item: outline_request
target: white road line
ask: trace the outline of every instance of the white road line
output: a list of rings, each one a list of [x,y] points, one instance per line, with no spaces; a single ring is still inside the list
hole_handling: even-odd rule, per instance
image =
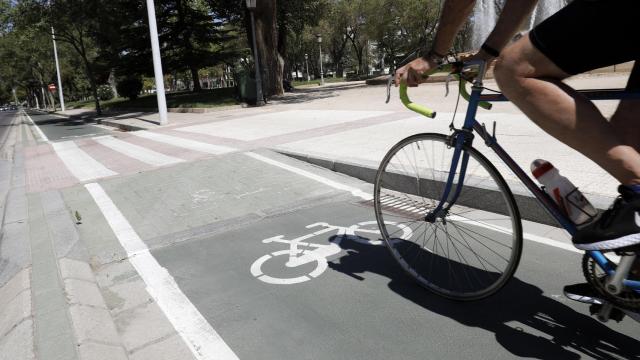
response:
[[[337,182],[309,172],[254,153],[244,153],[250,157],[281,168],[297,174],[311,179],[340,190],[348,191],[353,195],[361,198],[365,200],[371,200],[372,196],[356,188],[346,185]],[[523,233],[523,238],[527,240],[569,251],[577,253],[583,253],[583,251],[576,248],[570,244],[527,233]],[[473,224],[481,226],[494,231],[503,232],[508,232],[508,230],[502,227],[482,222],[474,221]],[[455,217],[451,220],[463,221],[467,219]]]
[[[527,240],[551,246],[563,249],[569,251],[579,253],[584,253],[584,251],[577,249],[573,245],[555,240],[550,239],[540,236],[523,232],[523,238]],[[511,234],[513,232],[511,230],[498,225],[490,224],[485,222],[452,215],[450,219],[454,221],[470,223],[475,226],[483,227],[494,231],[503,233],[507,234]]]
[[[117,173],[107,168],[94,159],[81,149],[72,141],[65,141],[63,142],[56,142],[50,143],[58,156],[63,162],[72,174],[81,181],[87,181],[109,176],[117,175]]]
[[[373,196],[359,189],[343,184],[295,167],[283,163],[249,151],[246,155],[255,159],[281,168],[297,174],[319,182],[337,189],[349,192],[353,195],[361,198],[365,200],[371,200]]]
[[[150,165],[155,166],[164,166],[184,162],[184,160],[153,151],[149,149],[117,139],[111,136],[101,136],[92,138],[92,139],[100,144],[110,148],[129,157],[133,158]]]
[[[35,128],[38,135],[40,138],[38,141],[50,142],[48,138],[42,131],[39,127],[32,119],[28,114],[26,111],[22,110],[23,113],[28,119]]]
[[[129,260],[145,283],[149,292],[197,359],[201,360],[238,359],[236,355],[184,294],[168,271],[160,265],[150,252],[148,248],[100,185],[96,183],[92,183],[84,185],[100,209],[112,230],[127,253]]]
[[[135,131],[130,134],[144,138],[163,143],[192,150],[216,155],[235,151],[236,149],[228,147],[210,144],[174,136],[163,134],[146,131]]]

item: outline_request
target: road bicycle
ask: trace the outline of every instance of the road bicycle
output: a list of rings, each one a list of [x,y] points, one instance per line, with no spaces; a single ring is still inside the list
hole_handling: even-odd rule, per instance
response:
[[[469,102],[462,128],[456,128],[452,120],[449,134],[425,133],[408,136],[391,148],[381,162],[374,182],[374,207],[381,234],[394,259],[413,278],[422,286],[438,295],[455,300],[478,300],[496,293],[512,278],[520,260],[522,249],[522,225],[519,210],[508,184],[490,160],[472,145],[476,137],[480,138],[532,193],[546,211],[572,236],[576,231],[576,227],[549,195],[527,175],[498,143],[493,122],[492,132],[475,118],[478,108],[491,109],[492,102],[509,101],[502,93],[484,87],[483,82],[486,64],[482,61],[443,64],[426,75],[444,72],[458,81],[459,94]],[[598,298],[585,298],[584,302],[591,303],[591,310],[601,321],[620,320],[627,315],[640,322],[640,280],[627,278],[636,257],[635,251],[613,252],[587,251],[583,257],[582,268],[585,278],[598,292]],[[640,94],[617,89],[580,91],[589,99],[604,100],[640,98]],[[428,118],[434,118],[437,112],[409,100],[406,83],[401,83],[399,89],[401,102],[409,109]],[[410,240],[396,241],[395,230],[386,226],[387,221],[411,227],[413,236]],[[390,97],[391,77],[387,89],[387,103]],[[467,90],[468,81],[472,84],[470,94]]]
[[[285,250],[274,251],[259,258],[252,264],[250,270],[253,276],[266,283],[280,285],[290,285],[308,281],[321,275],[328,267],[328,258],[343,252],[340,243],[345,239],[369,245],[382,245],[382,241],[378,239],[380,235],[376,221],[367,221],[346,227],[331,225],[325,222],[319,222],[308,225],[305,229],[319,229],[305,235],[289,240],[285,239],[283,234],[262,240],[264,244],[277,243],[287,244],[289,248]],[[264,269],[267,262],[277,263],[277,259],[288,269],[300,269],[303,273],[299,275],[293,274],[287,274],[276,276],[266,274]],[[405,225],[388,222],[384,224],[389,228],[394,227],[395,237],[388,240],[391,242],[410,239],[412,235],[411,229]],[[312,238],[335,231],[336,234],[329,243],[315,243],[308,241]],[[376,240],[359,234],[376,235]],[[311,263],[313,266],[304,266]],[[279,272],[283,271],[282,266]],[[298,273],[301,271],[292,271]]]

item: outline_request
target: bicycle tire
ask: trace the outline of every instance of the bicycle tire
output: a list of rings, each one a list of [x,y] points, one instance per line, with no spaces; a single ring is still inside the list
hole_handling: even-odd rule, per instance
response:
[[[469,166],[476,164],[476,168],[468,169],[459,198],[447,215],[431,223],[424,217],[439,201],[451,165],[443,160],[455,150],[447,145],[447,136],[443,134],[423,133],[405,138],[392,147],[383,159],[377,172],[374,185],[374,207],[381,234],[394,259],[418,284],[436,294],[450,299],[466,301],[482,299],[494,294],[507,284],[517,269],[522,251],[522,225],[518,208],[508,184],[489,160],[473,147],[464,145],[462,151],[469,154]],[[415,227],[414,234],[420,234],[420,229],[424,224],[424,232],[410,242],[399,241],[386,231],[385,221],[398,222],[399,218]],[[453,284],[454,272],[459,270],[470,283],[473,277],[482,283],[477,288]],[[413,153],[414,162],[409,170],[401,163],[403,154],[408,161],[412,160],[405,150],[413,145],[421,154]],[[505,263],[500,273],[487,269],[487,265],[499,268],[484,258],[488,254]],[[435,153],[442,150],[441,164],[436,164],[435,154],[433,162],[416,160],[423,152],[426,160],[429,152]],[[483,242],[508,248],[508,255],[503,256],[492,250]],[[438,232],[446,234],[452,240],[446,242],[446,258],[444,258],[445,247],[438,238]],[[470,207],[474,202],[474,196],[483,201],[485,211]],[[469,252],[476,264],[472,264],[462,257],[463,252]],[[470,241],[481,245],[482,256],[472,248]],[[504,214],[505,218],[480,219],[487,214],[494,216]],[[502,234],[489,236],[483,234],[487,230]],[[429,179],[421,174],[430,171],[433,178]],[[458,259],[450,260],[451,248]],[[485,172],[472,175],[480,166]],[[501,194],[498,200],[486,200]],[[427,151],[426,143],[431,145],[431,150]],[[475,236],[482,237],[483,243]],[[420,241],[422,236],[422,245],[414,240]],[[442,175],[436,180],[436,174]],[[451,236],[455,231],[458,236]],[[443,271],[445,265],[449,270]],[[408,255],[414,259],[409,261]],[[427,259],[431,263],[426,266]]]

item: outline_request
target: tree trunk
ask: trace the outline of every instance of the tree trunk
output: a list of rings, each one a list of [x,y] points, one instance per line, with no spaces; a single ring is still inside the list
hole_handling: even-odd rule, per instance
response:
[[[45,92],[44,85],[42,85],[41,88],[42,95],[43,101],[43,106],[45,110],[48,110],[48,104],[47,104]]]
[[[190,69],[192,77],[193,84],[193,90],[194,92],[198,92],[202,91],[202,88],[200,83],[200,79],[198,71],[198,69],[191,67]]]
[[[281,95],[284,93],[283,84],[283,68],[284,62],[278,51],[278,40],[277,11],[276,0],[264,0],[257,2],[257,7],[254,13],[255,17],[255,32],[259,63],[262,77],[264,96]],[[247,31],[250,42],[252,44],[251,31]]]
[[[56,109],[56,106],[55,99],[52,92],[50,91],[47,92],[49,99],[49,100],[52,105],[53,110],[55,113]]]
[[[113,92],[115,98],[118,98],[119,96],[117,89],[115,75],[115,71],[112,69],[109,76],[108,81],[111,88]]]
[[[98,95],[96,82],[90,65],[87,59],[85,57],[84,61],[86,74],[90,84],[92,93],[94,99],[96,110],[97,115],[101,115],[103,113],[102,112]]]

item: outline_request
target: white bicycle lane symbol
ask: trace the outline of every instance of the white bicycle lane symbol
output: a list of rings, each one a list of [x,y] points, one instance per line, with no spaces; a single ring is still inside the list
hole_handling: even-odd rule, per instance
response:
[[[306,226],[307,229],[320,228],[319,230],[291,240],[284,239],[284,234],[262,240],[264,244],[275,243],[289,244],[289,249],[285,250],[274,251],[259,258],[251,265],[250,270],[252,275],[263,282],[271,284],[286,285],[301,283],[317,277],[323,273],[328,267],[328,258],[341,252],[340,242],[345,238],[365,244],[376,245],[381,245],[383,240],[373,240],[356,235],[362,233],[380,235],[376,221],[366,221],[347,227],[336,226],[323,222],[314,223]],[[317,262],[315,268],[306,274],[292,277],[277,277],[268,275],[262,272],[263,265],[268,261],[279,256],[288,256],[288,261],[284,264],[288,268],[295,268],[310,263]],[[412,231],[408,226],[391,222],[386,222],[387,225],[394,225],[398,228],[397,235],[393,234],[394,238],[400,238],[406,240],[411,239]],[[304,241],[312,238],[335,231],[337,236],[328,245]],[[374,228],[372,229],[363,228],[367,226]]]

